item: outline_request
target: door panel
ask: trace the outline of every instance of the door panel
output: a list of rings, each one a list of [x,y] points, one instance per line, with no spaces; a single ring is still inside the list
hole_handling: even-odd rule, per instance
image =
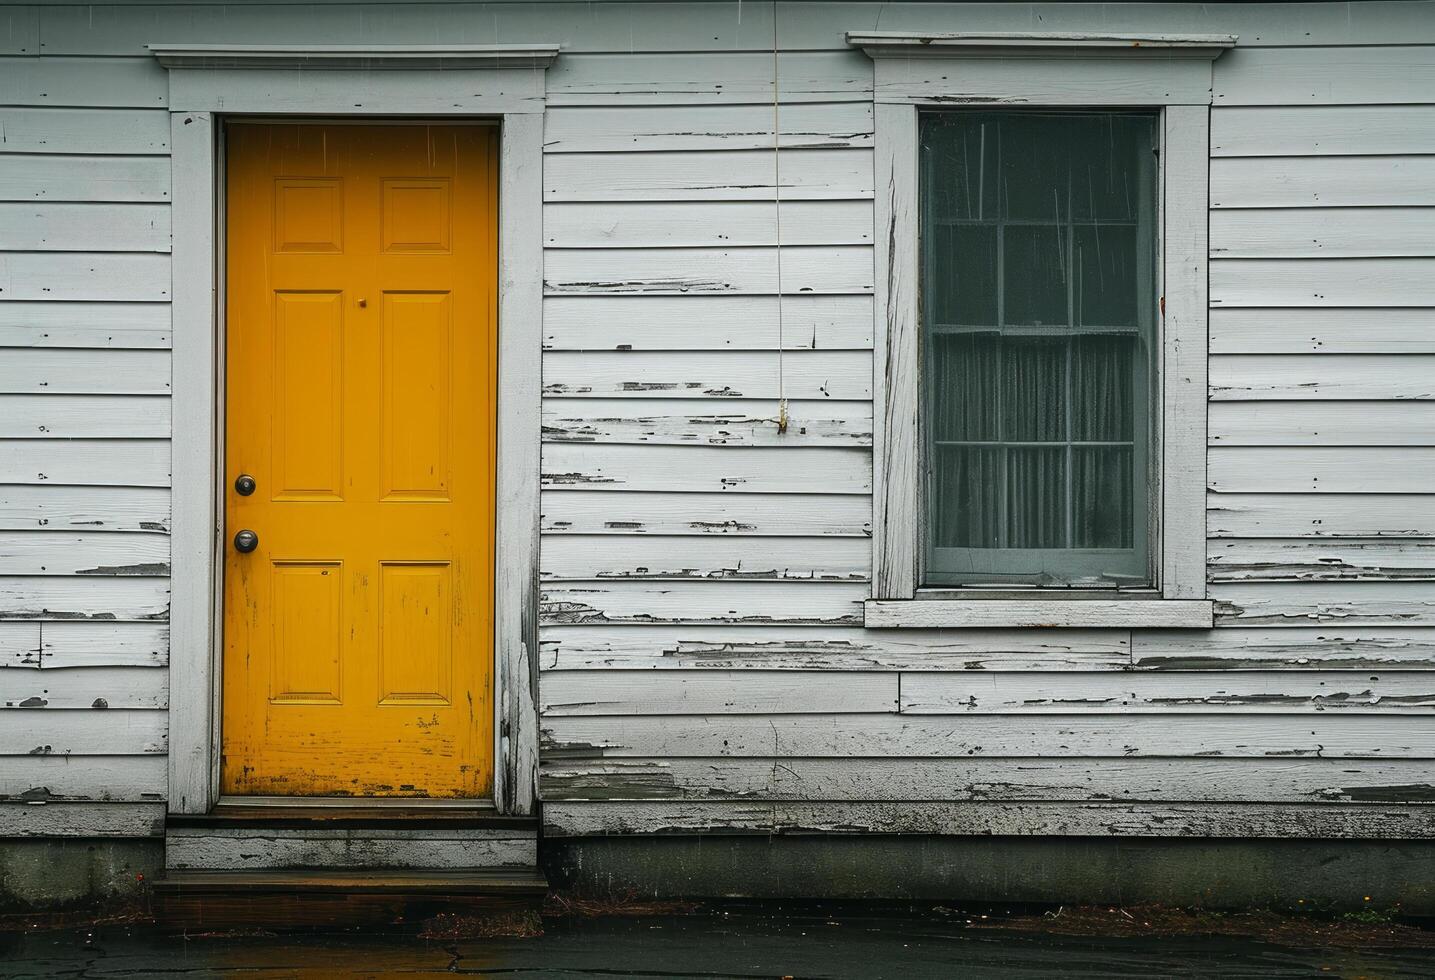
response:
[[[497,133],[486,126],[231,125],[227,131],[226,526],[221,783],[225,794],[480,798],[492,789],[493,547],[495,454]],[[242,527],[258,533],[258,548],[244,555],[228,544]],[[258,489],[244,497],[233,488],[239,474],[253,475]]]

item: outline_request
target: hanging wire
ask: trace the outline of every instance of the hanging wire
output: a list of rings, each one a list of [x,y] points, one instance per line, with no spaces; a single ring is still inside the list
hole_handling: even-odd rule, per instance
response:
[[[773,134],[773,173],[776,256],[778,413],[776,421],[779,434],[786,433],[788,426],[787,401],[785,397],[784,356],[785,341],[783,315],[783,262],[781,208],[782,198],[781,193],[780,130],[778,0],[772,1],[772,112]]]

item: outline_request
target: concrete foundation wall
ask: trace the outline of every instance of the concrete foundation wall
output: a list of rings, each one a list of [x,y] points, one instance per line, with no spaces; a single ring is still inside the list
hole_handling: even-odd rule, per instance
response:
[[[27,839],[0,839],[0,911],[15,912],[49,910],[143,900],[148,882],[162,870],[164,856],[162,839]]]

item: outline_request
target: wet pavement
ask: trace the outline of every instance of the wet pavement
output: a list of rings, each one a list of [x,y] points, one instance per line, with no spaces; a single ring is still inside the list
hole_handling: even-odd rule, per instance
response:
[[[442,976],[752,978],[1095,978],[1099,977],[1424,978],[1435,976],[1435,947],[1400,947],[1400,936],[1382,938],[1380,947],[1299,947],[1258,937],[1221,935],[1123,936],[1060,935],[1038,930],[973,927],[964,914],[936,908],[902,912],[741,907],[701,909],[693,913],[546,917],[541,936],[428,940],[412,933],[356,934],[166,936],[149,926],[103,926],[82,930],[0,934],[0,977],[243,977],[258,980],[286,977]]]

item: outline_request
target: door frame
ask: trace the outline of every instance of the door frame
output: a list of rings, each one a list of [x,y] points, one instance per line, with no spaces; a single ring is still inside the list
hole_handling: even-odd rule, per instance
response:
[[[224,299],[223,124],[229,118],[262,116],[270,120],[313,118],[487,120],[499,123],[499,296],[497,453],[494,594],[494,783],[491,804],[503,815],[530,815],[535,809],[538,753],[537,661],[542,262],[542,140],[547,68],[558,54],[558,45],[283,46],[153,44],[148,47],[168,73],[172,166],[172,508],[169,697],[168,812],[207,813],[219,802],[220,726],[222,714],[223,422]]]

